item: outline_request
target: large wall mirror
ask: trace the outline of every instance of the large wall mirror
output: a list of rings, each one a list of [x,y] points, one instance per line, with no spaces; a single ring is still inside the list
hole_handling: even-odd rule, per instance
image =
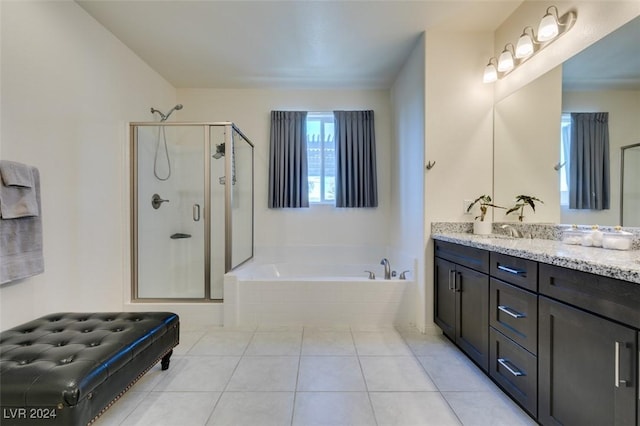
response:
[[[516,195],[523,194],[536,196],[545,202],[524,221],[537,222],[640,226],[640,181],[637,177],[636,151],[622,148],[640,143],[640,42],[640,16],[618,29],[539,78],[496,104],[494,112],[494,197],[498,203],[508,204]],[[610,203],[608,210],[571,209],[561,201],[561,178],[564,166],[561,158],[560,133],[562,114],[572,112],[609,112],[609,137]],[[497,213],[495,220],[510,220]],[[621,166],[624,151],[626,167]]]

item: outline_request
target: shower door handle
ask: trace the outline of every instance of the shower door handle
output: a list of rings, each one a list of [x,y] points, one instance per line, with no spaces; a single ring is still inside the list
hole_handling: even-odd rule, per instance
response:
[[[193,220],[195,221],[199,221],[201,216],[200,213],[200,205],[198,204],[194,204],[193,207]]]

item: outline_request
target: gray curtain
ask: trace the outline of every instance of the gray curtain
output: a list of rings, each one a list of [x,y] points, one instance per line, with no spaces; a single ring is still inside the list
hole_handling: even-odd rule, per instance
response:
[[[307,112],[299,111],[271,111],[271,119],[268,206],[270,208],[309,207],[308,194],[308,179],[306,123]]]
[[[378,203],[377,194],[376,157],[374,123],[374,111],[334,111],[335,125],[336,157],[336,207],[377,207]]]
[[[570,157],[569,200],[571,209],[589,209],[598,210],[609,209],[609,198],[610,194],[608,113],[603,111],[598,113],[571,113],[571,146]]]

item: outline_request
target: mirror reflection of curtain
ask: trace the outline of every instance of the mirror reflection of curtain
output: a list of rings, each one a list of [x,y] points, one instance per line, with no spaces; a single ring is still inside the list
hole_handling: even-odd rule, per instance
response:
[[[603,111],[596,113],[571,113],[571,143],[569,164],[570,168],[569,189],[569,209],[589,209],[598,210],[609,209],[610,188],[609,163],[609,146],[608,113]]]

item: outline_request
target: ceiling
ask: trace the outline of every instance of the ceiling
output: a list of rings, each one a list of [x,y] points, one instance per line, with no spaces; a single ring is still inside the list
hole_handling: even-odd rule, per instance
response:
[[[423,32],[428,29],[479,31],[493,31],[523,2],[518,0],[443,0],[439,1],[371,0],[316,1],[312,0],[262,1],[172,0],[151,1],[131,0],[75,0],[78,4],[174,86],[183,88],[389,88]]]

